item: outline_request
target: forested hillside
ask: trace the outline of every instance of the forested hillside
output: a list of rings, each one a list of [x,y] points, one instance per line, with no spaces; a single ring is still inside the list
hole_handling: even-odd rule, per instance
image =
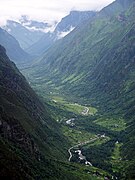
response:
[[[0,175],[2,179],[8,178],[9,179],[69,179],[70,176],[73,179],[82,179],[91,177],[91,175],[87,175],[84,170],[86,170],[78,166],[74,166],[74,164],[71,168],[67,161],[67,149],[70,144],[65,138],[62,134],[60,130],[60,126],[53,120],[47,111],[45,106],[41,103],[39,99],[35,93],[31,88],[25,79],[18,70],[13,62],[11,62],[7,56],[4,48],[0,45]],[[71,169],[75,169],[75,171]]]

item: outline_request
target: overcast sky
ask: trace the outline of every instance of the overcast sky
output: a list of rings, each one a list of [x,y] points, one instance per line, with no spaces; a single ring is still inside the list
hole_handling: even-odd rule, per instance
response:
[[[57,20],[58,21],[63,17],[68,14],[71,10],[98,10],[109,4],[115,0],[0,0],[0,24],[4,23],[6,19],[12,19],[16,20],[16,19],[20,18],[21,15],[27,15],[31,18],[37,20],[44,21],[48,21],[48,22]]]

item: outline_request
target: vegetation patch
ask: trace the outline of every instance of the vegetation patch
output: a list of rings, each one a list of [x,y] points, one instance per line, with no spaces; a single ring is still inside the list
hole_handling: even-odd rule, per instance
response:
[[[96,114],[97,110],[96,108],[90,106],[86,106],[78,104],[79,103],[74,103],[66,101],[63,97],[56,96],[52,96],[52,100],[53,102],[58,104],[64,107],[65,110],[72,112],[78,115],[92,115]]]
[[[121,148],[123,144],[118,142],[118,140],[115,144],[113,152],[111,158],[112,169],[114,174],[116,174],[116,176],[123,177],[125,176],[125,168],[129,162],[122,159],[121,152]]]
[[[126,126],[126,124],[123,118],[114,118],[108,117],[110,118],[101,118],[94,121],[95,123],[99,125],[107,128],[113,131],[120,131],[125,130]]]
[[[63,126],[62,129],[63,133],[69,140],[73,145],[75,145],[79,143],[84,142],[88,140],[92,139],[96,136],[94,134],[86,132],[87,131],[82,131],[72,128],[66,127],[68,126]]]

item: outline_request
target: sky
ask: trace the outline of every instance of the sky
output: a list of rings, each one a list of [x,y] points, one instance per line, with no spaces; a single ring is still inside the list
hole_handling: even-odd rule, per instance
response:
[[[5,23],[7,19],[18,20],[21,16],[22,15],[26,15],[30,17],[30,19],[34,19],[35,20],[49,22],[60,21],[62,17],[66,16],[72,10],[79,10],[83,11],[88,10],[96,10],[96,11],[101,9],[107,5],[114,1],[115,0],[0,0],[0,25],[6,24]]]

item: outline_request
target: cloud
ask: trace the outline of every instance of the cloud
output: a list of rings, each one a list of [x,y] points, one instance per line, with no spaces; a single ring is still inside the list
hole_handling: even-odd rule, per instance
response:
[[[74,27],[71,27],[69,31],[61,32],[57,32],[57,39],[61,39],[62,38],[69,34],[70,32],[74,30]]]
[[[63,17],[67,15],[71,10],[98,10],[102,8],[110,3],[114,1],[115,0],[99,0],[95,1],[91,0],[0,0],[0,24],[5,23],[6,20],[9,19],[17,20],[18,19],[22,16],[20,15],[27,15],[32,19],[50,22],[51,21],[58,21]]]

